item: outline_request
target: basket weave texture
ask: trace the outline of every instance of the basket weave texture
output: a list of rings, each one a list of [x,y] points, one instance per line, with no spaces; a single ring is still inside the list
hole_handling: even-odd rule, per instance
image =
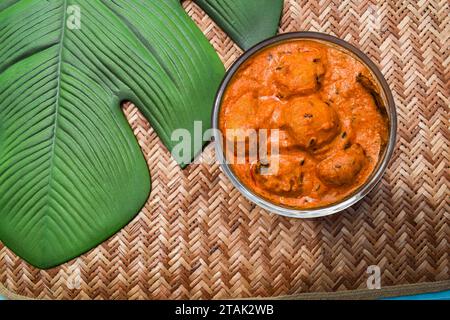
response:
[[[342,38],[357,46],[377,63],[392,89],[399,115],[398,139],[395,154],[381,183],[362,201],[340,214],[313,220],[298,220],[276,216],[254,206],[233,187],[215,162],[213,146],[209,144],[202,156],[203,162],[181,170],[161,143],[148,123],[132,104],[125,104],[123,108],[147,159],[153,182],[153,189],[148,202],[140,213],[126,228],[98,247],[78,258],[52,270],[42,271],[28,265],[0,244],[0,283],[10,291],[24,296],[40,298],[152,299],[268,297],[309,292],[326,292],[367,288],[367,266],[378,265],[381,271],[381,285],[385,287],[406,284],[450,280],[449,104],[450,78],[450,10],[448,0],[418,1],[372,1],[328,0],[312,1],[286,0],[280,32],[308,30],[329,33]],[[183,5],[215,47],[227,67],[243,52],[191,1],[185,1]]]

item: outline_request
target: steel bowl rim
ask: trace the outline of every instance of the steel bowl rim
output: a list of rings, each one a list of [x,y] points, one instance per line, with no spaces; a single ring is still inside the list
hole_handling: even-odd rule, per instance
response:
[[[395,103],[389,86],[382,73],[372,60],[362,51],[346,41],[331,35],[323,33],[307,31],[301,32],[293,32],[280,34],[262,41],[251,48],[238,58],[229,69],[226,74],[220,85],[215,98],[212,116],[212,121],[213,135],[215,142],[215,149],[216,157],[219,162],[220,166],[232,183],[245,197],[257,205],[273,213],[287,217],[296,218],[317,218],[335,214],[344,210],[355,204],[367,195],[380,181],[387,168],[392,156],[396,144],[397,130],[397,115]],[[388,110],[386,110],[389,116],[389,139],[385,150],[383,159],[376,169],[371,175],[371,179],[368,180],[352,194],[343,200],[324,207],[305,209],[298,209],[281,206],[273,203],[254,193],[239,180],[230,167],[225,161],[221,143],[217,143],[221,137],[218,133],[220,109],[222,104],[222,99],[230,81],[234,75],[245,62],[256,53],[273,45],[292,40],[307,40],[307,39],[323,41],[343,48],[355,55],[365,64],[376,78],[383,91]]]

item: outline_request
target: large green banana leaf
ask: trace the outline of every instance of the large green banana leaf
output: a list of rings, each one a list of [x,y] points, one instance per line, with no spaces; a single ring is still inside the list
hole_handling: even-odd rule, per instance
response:
[[[208,13],[227,34],[243,49],[248,49],[259,42],[276,34],[281,16],[284,0],[193,0]]]
[[[132,100],[139,106],[167,147],[171,150],[175,144],[171,139],[171,132],[180,127],[192,132],[195,119],[209,126],[211,105],[216,88],[224,73],[224,68],[210,44],[185,13],[178,1],[76,0],[58,1],[24,0],[5,7],[0,14],[0,168],[0,239],[15,252],[35,266],[47,268],[68,260],[91,248],[107,238],[132,219],[148,198],[150,187],[150,178],[146,163],[134,136],[120,109],[120,100]],[[69,29],[66,23],[72,11],[70,5],[80,5],[80,29]]]
[[[92,248],[112,235],[132,219],[147,200],[150,190],[150,177],[146,163],[135,138],[120,109],[121,100],[131,100],[138,106],[169,150],[173,149],[178,142],[170,139],[174,129],[185,129],[194,136],[194,121],[202,121],[204,130],[209,128],[211,108],[215,92],[224,73],[224,68],[208,41],[186,14],[177,0],[0,0],[0,240],[17,254],[34,266],[48,268],[67,261]],[[78,11],[81,24],[69,27],[69,22]],[[201,145],[191,143],[192,156],[201,151]],[[239,3],[248,0],[235,0]]]

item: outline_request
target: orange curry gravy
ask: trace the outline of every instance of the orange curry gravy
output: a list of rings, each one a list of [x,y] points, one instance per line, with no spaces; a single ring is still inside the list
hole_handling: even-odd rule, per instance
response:
[[[387,142],[388,134],[388,122],[378,89],[369,70],[355,58],[345,52],[324,43],[308,40],[297,40],[276,45],[254,55],[237,71],[225,93],[220,113],[219,125],[223,134],[229,129],[279,129],[279,158],[277,174],[265,175],[260,172],[262,167],[270,167],[270,156],[268,163],[257,162],[231,165],[232,170],[243,183],[257,194],[275,204],[297,208],[309,208],[323,206],[337,202],[348,196],[366,181],[375,168]]]

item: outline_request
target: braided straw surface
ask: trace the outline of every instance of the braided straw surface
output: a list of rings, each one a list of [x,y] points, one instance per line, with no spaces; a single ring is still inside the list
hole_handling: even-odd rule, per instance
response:
[[[367,266],[378,265],[381,270],[381,286],[386,287],[407,284],[450,280],[450,241],[449,142],[450,10],[448,0],[418,1],[372,1],[329,0],[311,1],[287,0],[285,6],[280,32],[307,30],[324,32],[338,36],[357,46],[377,63],[392,89],[399,113],[399,136],[394,156],[382,181],[365,199],[344,212],[330,217],[311,220],[289,219],[265,212],[246,200],[231,184],[214,161],[213,145],[209,145],[202,156],[203,164],[192,164],[183,171],[178,167],[147,122],[132,104],[124,104],[124,111],[145,154],[153,180],[153,190],[147,203],[138,216],[123,230],[101,245],[80,257],[55,269],[43,271],[30,267],[0,243],[0,283],[10,291],[24,296],[40,298],[151,299],[266,297],[312,292],[326,292],[367,288]],[[190,0],[182,4],[211,41],[226,65],[230,65],[243,52]]]

